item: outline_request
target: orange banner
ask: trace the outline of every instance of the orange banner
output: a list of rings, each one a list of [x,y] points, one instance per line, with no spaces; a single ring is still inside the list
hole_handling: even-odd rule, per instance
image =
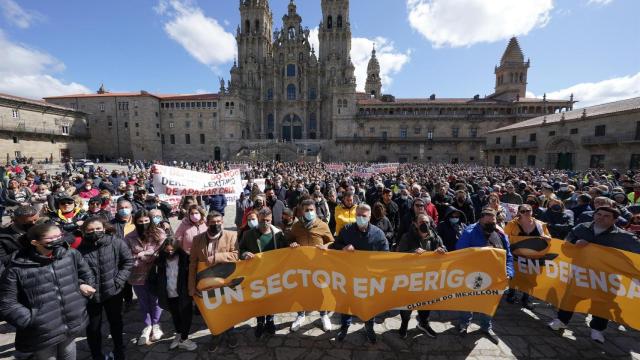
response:
[[[535,237],[510,237],[512,251],[514,256],[515,277],[511,282],[511,287],[522,291],[564,310],[596,315],[640,330],[640,313],[637,308],[640,295],[640,255],[594,244],[581,248],[565,241],[556,239],[548,240]]]
[[[233,326],[254,317],[287,312],[324,310],[355,315],[365,320],[393,308],[472,311],[494,315],[503,292],[508,285],[505,268],[505,252],[501,250],[476,248],[462,250],[442,255],[428,252],[422,255],[380,252],[347,252],[303,247],[295,249],[283,249],[260,254],[253,260],[210,267],[203,263],[198,264],[197,285],[200,295],[194,298],[212,334],[219,334]]]

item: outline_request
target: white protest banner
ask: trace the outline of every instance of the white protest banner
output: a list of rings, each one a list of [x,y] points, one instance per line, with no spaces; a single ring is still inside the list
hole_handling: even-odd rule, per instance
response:
[[[345,165],[343,164],[330,163],[325,165],[325,169],[330,172],[340,172],[344,170],[345,169]]]
[[[192,171],[178,168],[159,165],[152,166],[153,182],[156,194],[161,194],[177,196],[204,196],[221,194],[226,196],[228,201],[235,200],[242,190],[241,178],[239,169],[216,174],[211,174]]]

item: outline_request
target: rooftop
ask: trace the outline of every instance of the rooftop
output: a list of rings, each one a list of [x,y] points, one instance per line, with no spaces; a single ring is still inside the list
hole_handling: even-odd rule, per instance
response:
[[[154,94],[143,90],[139,92],[124,92],[116,93],[110,92],[86,94],[74,94],[48,97],[43,98],[46,100],[49,99],[94,98],[123,97],[137,97],[148,96],[157,98],[164,101],[167,100],[215,100],[219,99],[219,94],[215,93],[203,94]]]
[[[437,98],[433,99],[427,98],[397,98],[393,101],[385,101],[378,99],[371,98],[365,99],[357,99],[357,105],[380,105],[403,104],[451,104],[468,104],[475,103],[480,104],[484,103],[487,104],[510,103],[516,104],[519,103],[541,103],[546,100],[538,98],[520,98],[519,100],[511,102],[493,99],[489,97],[483,98]],[[569,100],[551,100],[547,99],[546,103],[567,103]]]
[[[62,106],[50,103],[40,100],[31,99],[8,94],[0,93],[0,99],[8,100],[10,101],[19,102],[32,105],[45,107],[55,109],[67,111],[71,111],[78,112],[78,111],[72,108]]]
[[[534,118],[527,120],[491,131],[488,133],[496,133],[519,129],[539,126],[545,124],[547,125],[559,122],[563,119],[566,121],[578,121],[586,117],[593,117],[602,115],[611,114],[633,110],[640,110],[640,97],[636,97],[619,101],[607,103],[561,113],[550,114]]]

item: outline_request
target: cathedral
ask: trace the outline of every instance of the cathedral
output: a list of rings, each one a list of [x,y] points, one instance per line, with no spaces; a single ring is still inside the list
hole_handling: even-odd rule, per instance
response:
[[[365,92],[356,91],[355,68],[350,56],[352,39],[349,0],[321,0],[321,18],[318,29],[319,50],[312,47],[309,27],[304,26],[294,1],[290,1],[280,24],[275,24],[268,0],[239,0],[240,22],[236,30],[237,58],[230,71],[230,80],[220,79],[219,93],[191,95],[164,95],[143,91],[132,93],[110,93],[102,87],[97,93],[48,97],[46,101],[87,113],[91,136],[88,155],[112,159],[118,158],[180,160],[194,161],[212,159],[233,161],[272,160],[401,162],[444,162],[455,163],[485,161],[485,135],[491,130],[536,117],[573,109],[574,99],[526,98],[526,91],[530,61],[526,60],[516,38],[511,39],[494,71],[495,85],[492,95],[455,98],[440,98],[435,94],[422,98],[398,98],[382,93],[381,68],[374,48],[368,65]]]

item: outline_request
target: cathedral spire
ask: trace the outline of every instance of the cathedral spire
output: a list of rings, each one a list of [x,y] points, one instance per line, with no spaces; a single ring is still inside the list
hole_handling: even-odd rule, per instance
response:
[[[504,65],[506,63],[524,63],[524,56],[522,50],[516,37],[514,35],[510,40],[501,59],[501,65]]]
[[[494,96],[505,100],[511,101],[516,98],[526,98],[527,75],[530,62],[525,60],[524,54],[516,37],[512,37],[509,42],[501,58],[499,66],[496,66],[494,72],[496,77],[495,86],[495,91]]]
[[[380,65],[378,60],[376,56],[375,43],[373,45],[371,56],[367,68],[367,78],[365,88],[366,93],[370,96],[378,99],[381,95],[381,87],[382,85],[380,75]]]

